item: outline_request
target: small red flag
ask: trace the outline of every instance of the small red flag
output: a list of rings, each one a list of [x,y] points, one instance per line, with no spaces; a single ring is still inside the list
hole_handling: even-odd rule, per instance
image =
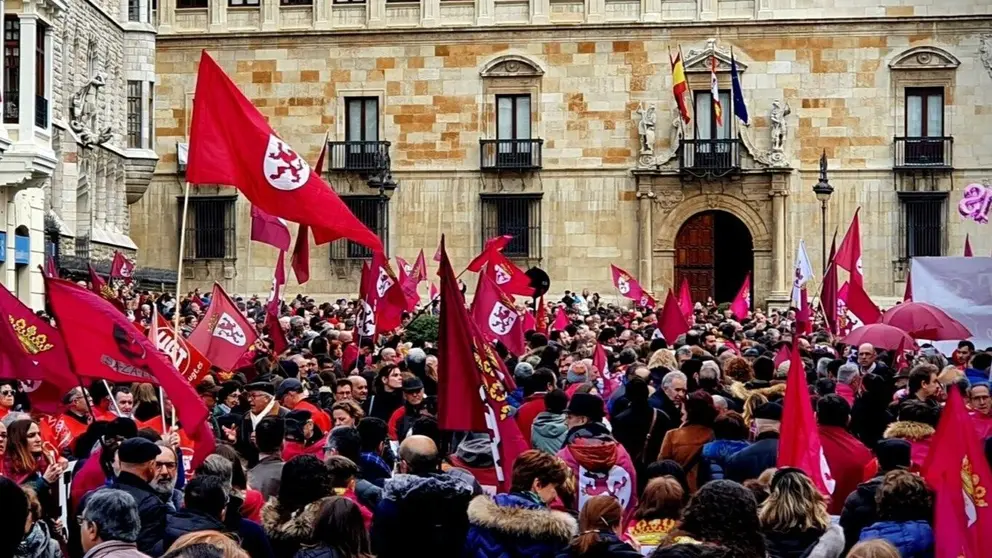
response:
[[[511,235],[502,235],[487,240],[482,251],[468,265],[467,270],[473,272],[477,272],[481,270],[495,254],[500,253],[513,238]],[[435,255],[435,261],[439,261],[439,256],[441,249],[440,244],[437,252]]]
[[[848,310],[852,313],[864,324],[868,324],[877,323],[881,317],[882,313],[864,290],[862,285],[852,281],[848,285],[845,301]]]
[[[669,289],[659,320],[659,327],[666,340],[669,344],[674,344],[679,336],[689,331],[690,327],[681,309],[673,291]]]
[[[395,329],[401,324],[403,312],[407,310],[407,300],[402,290],[401,286],[384,253],[376,252],[373,257],[369,267],[368,283],[366,292],[368,304],[372,307],[375,317],[376,334]]]
[[[514,294],[525,296],[532,296],[534,291],[530,284],[530,279],[523,271],[518,268],[500,252],[494,252],[487,262],[485,274],[496,283],[503,292],[511,295]]]
[[[612,280],[615,287],[620,294],[626,298],[637,301],[639,301],[643,293],[643,290],[636,279],[629,273],[622,269],[612,264],[610,266]]]
[[[421,249],[416,260],[411,273],[411,277],[415,279],[417,284],[427,279],[427,271],[423,249]]]
[[[135,268],[135,264],[119,251],[115,251],[111,266],[110,279],[119,279],[127,284],[131,283]],[[58,274],[49,274],[54,277]]]
[[[536,326],[537,322],[532,311],[529,310],[524,313],[523,318],[523,326],[525,332],[530,331],[535,331],[537,330]]]
[[[961,394],[955,389],[950,389],[947,403],[943,410],[923,468],[924,478],[935,494],[934,516],[935,558],[987,558],[992,556],[992,545],[988,545],[987,534],[992,532],[992,507],[988,506],[989,488],[992,484],[992,474],[981,443],[968,415]]]
[[[274,272],[272,293],[270,295],[270,299],[266,306],[265,324],[268,328],[268,334],[271,341],[272,341],[274,354],[279,355],[289,349],[289,344],[279,320],[279,315],[281,307],[281,297],[282,289],[286,281],[286,277],[284,265],[284,252],[280,252],[275,268]]]
[[[910,302],[913,300],[912,291],[912,287],[911,272],[907,272],[907,277],[906,284],[904,292],[903,302]]]
[[[355,325],[357,337],[373,338],[377,332],[376,321],[376,314],[374,309],[375,299],[371,297],[374,290],[372,283],[370,268],[367,262],[363,262],[360,279],[359,292],[359,299],[358,303],[360,307],[357,314]]]
[[[781,363],[789,361],[791,357],[790,348],[788,344],[782,344],[776,354],[774,360],[774,367],[776,370]]]
[[[46,255],[46,258],[44,271],[47,276],[52,277],[58,277],[58,271],[55,262],[54,258],[50,255]]]
[[[433,301],[438,298],[439,294],[438,288],[437,287],[434,283],[430,283],[429,290],[429,297],[431,301]]]
[[[441,260],[441,245],[439,242],[439,244],[432,259],[436,262],[440,262]]]
[[[108,301],[116,308],[122,312],[126,313],[126,309],[123,303],[119,298],[118,293],[111,287],[103,279],[96,271],[90,263],[88,267],[90,278],[90,290],[94,293]]]
[[[744,320],[748,315],[751,309],[750,292],[750,273],[748,273],[742,285],[730,306],[730,309],[738,320]]]
[[[646,291],[642,291],[641,297],[639,301],[639,306],[651,309],[656,308],[657,302],[653,297],[653,296]]]
[[[567,315],[566,310],[564,306],[559,307],[555,315],[555,318],[550,331],[563,331],[570,325],[570,321]]]
[[[75,370],[82,375],[116,381],[152,382],[161,386],[172,401],[178,418],[189,435],[195,442],[196,453],[193,458],[192,467],[197,467],[215,448],[214,438],[208,421],[209,411],[193,388],[177,371],[151,341],[141,335],[124,316],[114,310],[108,302],[71,282],[50,278],[45,280],[48,302],[58,324]]]
[[[472,316],[481,333],[488,340],[493,341],[498,340],[502,342],[510,353],[518,356],[523,355],[526,349],[524,334],[525,330],[522,318],[514,307],[514,302],[485,274],[479,274],[478,282],[471,309]]]
[[[204,354],[212,364],[222,369],[229,370],[235,369],[239,360],[252,346],[258,340],[255,328],[250,325],[221,286],[215,282],[212,292],[210,304],[203,318],[189,337],[189,342]]]
[[[863,284],[862,248],[860,238],[859,207],[856,211],[851,224],[840,245],[834,258],[834,262],[837,266],[850,272],[850,282],[855,283]]]
[[[544,300],[544,294],[539,299],[535,314],[535,325],[536,331],[545,334],[548,332],[549,323],[547,313],[547,306]]]
[[[177,335],[168,322],[153,308],[154,316],[147,336],[155,344],[156,348],[168,357],[175,368],[188,383],[195,387],[209,374],[211,367],[210,361],[198,350],[180,335]]]
[[[837,305],[838,293],[837,262],[829,265],[824,277],[821,289],[820,298],[820,302],[829,330],[834,334],[838,334],[838,320]],[[854,276],[852,273],[852,283]]]
[[[799,305],[796,314],[796,330],[798,334],[807,334],[812,332],[812,309],[809,303],[808,296],[808,292],[806,287],[802,286],[799,291]]]
[[[613,392],[620,386],[620,378],[613,375],[610,371],[605,350],[601,344],[597,342],[594,351],[592,361],[592,365],[603,381],[603,395],[604,399],[608,399]]]
[[[290,247],[291,235],[286,221],[282,219],[269,214],[254,205],[251,208],[251,231],[250,236],[251,240],[270,245],[282,251],[288,251]]]
[[[687,320],[693,314],[694,306],[691,293],[690,286],[687,279],[683,278],[680,286],[678,302],[680,308]]]
[[[311,227],[317,243],[322,244],[345,237],[374,251],[383,251],[382,244],[378,237],[357,218],[319,175],[313,171],[299,154],[275,134],[266,120],[210,56],[203,50],[200,61],[195,92],[196,106],[192,118],[186,180],[193,184],[214,184],[233,185],[247,197],[251,204],[272,215]]]
[[[970,234],[966,234],[966,237],[964,247],[964,257],[973,257],[973,253],[972,248],[970,242]]]
[[[832,495],[837,483],[832,477],[821,444],[810,400],[805,371],[796,342],[791,350],[791,362],[787,379],[786,388],[777,461],[777,468],[796,467],[806,472],[820,491],[825,495]]]

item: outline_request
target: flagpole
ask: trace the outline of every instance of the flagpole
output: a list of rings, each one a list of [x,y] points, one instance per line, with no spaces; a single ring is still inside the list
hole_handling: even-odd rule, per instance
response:
[[[108,398],[110,399],[112,405],[117,416],[121,416],[120,414],[120,410],[117,404],[114,396],[108,382],[103,378],[102,382],[108,394]]]
[[[179,246],[179,256],[177,268],[176,295],[177,300],[174,311],[174,330],[178,336],[180,329],[179,323],[180,319],[181,292],[181,288],[183,276],[183,268],[185,244],[189,197],[190,183],[185,181],[183,208],[181,218]],[[175,351],[179,348],[176,342],[173,357],[176,357]]]
[[[253,242],[249,239],[246,250],[246,270],[244,280],[242,284],[242,294],[246,299],[250,298],[248,291],[248,278],[251,272],[251,264],[252,246]]]

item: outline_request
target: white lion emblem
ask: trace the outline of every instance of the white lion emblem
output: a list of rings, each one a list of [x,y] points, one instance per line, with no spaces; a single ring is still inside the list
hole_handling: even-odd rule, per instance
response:
[[[392,278],[384,267],[379,267],[379,275],[376,284],[376,290],[379,298],[383,298],[388,290],[393,286],[394,282]]]
[[[408,275],[412,274],[413,268],[412,264],[406,263],[408,264],[404,265],[404,270],[407,275]]]
[[[491,311],[489,318],[489,327],[496,335],[505,335],[509,333],[517,319],[517,314],[513,309],[508,307],[501,302],[496,302]]]
[[[627,295],[630,291],[630,285],[626,278],[621,276],[617,278],[617,287],[619,291],[622,295]]]
[[[864,274],[863,271],[862,258],[859,256],[856,262],[856,267],[858,274],[862,276],[863,278]]]
[[[376,333],[375,313],[373,308],[365,300],[361,300],[361,307],[356,325],[360,336],[365,337],[371,337]]]
[[[266,179],[271,186],[280,190],[289,191],[295,190],[305,185],[310,176],[310,167],[291,147],[271,133],[263,163],[263,169]]]
[[[642,296],[640,300],[640,305],[643,306],[647,306],[649,302],[647,295],[642,295]]]
[[[120,270],[120,275],[124,278],[130,278],[132,274],[132,270],[128,261],[125,260],[122,264]]]
[[[503,285],[507,283],[511,280],[511,275],[500,265],[498,264],[494,266],[495,281],[499,285]]]
[[[246,346],[246,336],[240,325],[228,314],[225,312],[220,317],[216,325],[213,330],[212,335],[222,339],[236,346],[241,347]]]

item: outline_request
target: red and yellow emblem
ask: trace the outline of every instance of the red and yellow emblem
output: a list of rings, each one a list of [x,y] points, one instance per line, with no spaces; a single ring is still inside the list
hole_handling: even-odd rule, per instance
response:
[[[32,355],[51,350],[54,346],[49,342],[46,334],[38,332],[36,326],[32,325],[28,325],[25,319],[21,318],[16,319],[12,316],[8,316],[9,323],[17,336],[25,352]]]

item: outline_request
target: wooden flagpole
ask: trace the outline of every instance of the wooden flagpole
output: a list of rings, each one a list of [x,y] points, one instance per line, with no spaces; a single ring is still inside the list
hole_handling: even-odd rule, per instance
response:
[[[181,219],[179,246],[179,255],[177,269],[176,294],[176,303],[174,311],[174,330],[176,335],[179,335],[180,328],[179,326],[182,289],[183,270],[186,230],[187,224],[190,184],[187,180],[185,181],[183,208]],[[176,350],[178,349],[178,343],[175,344]]]

